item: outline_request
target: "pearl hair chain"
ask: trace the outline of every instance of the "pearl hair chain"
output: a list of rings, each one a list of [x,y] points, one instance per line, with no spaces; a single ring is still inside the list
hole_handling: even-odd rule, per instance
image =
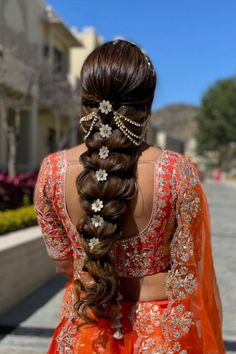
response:
[[[120,130],[134,145],[139,146],[142,141],[144,137],[144,133],[143,133],[140,135],[135,134],[129,129],[125,126],[121,119],[120,115],[115,112],[114,113],[114,120],[117,126]],[[135,122],[132,121],[131,125],[132,124],[139,126],[141,126],[139,123]],[[129,124],[131,122],[130,118],[129,120]],[[138,124],[140,125],[137,125]]]
[[[144,136],[144,131],[142,134],[138,135],[132,132],[123,122],[126,122],[131,125],[141,128],[147,126],[147,120],[143,123],[139,123],[129,118],[124,116],[118,112],[114,111],[110,102],[108,101],[102,100],[99,105],[99,109],[103,114],[107,114],[113,112],[114,121],[119,130],[136,146],[140,145],[143,140]],[[93,112],[85,116],[80,119],[80,123],[82,126],[82,128],[86,134],[83,140],[86,140],[91,133],[96,123],[100,118],[96,112]],[[106,125],[102,124],[100,130],[100,135],[102,132],[102,137],[106,138],[110,137],[112,131],[111,127],[107,124]],[[92,120],[90,127],[87,131],[84,127],[82,123],[90,121]],[[110,130],[106,135],[105,130]]]

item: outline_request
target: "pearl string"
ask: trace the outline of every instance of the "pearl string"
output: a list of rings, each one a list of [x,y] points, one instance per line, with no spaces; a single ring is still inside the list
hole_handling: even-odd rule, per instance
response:
[[[120,130],[133,144],[137,146],[140,145],[143,139],[144,135],[144,133],[140,134],[142,135],[137,135],[130,131],[123,123],[118,116],[114,114],[114,120],[117,126]]]
[[[89,120],[93,119],[90,127],[87,133],[84,137],[84,140],[86,140],[91,133],[95,124],[98,119],[98,117],[96,113],[94,112],[93,111],[94,115],[93,113],[93,118],[87,119]]]
[[[139,123],[132,120],[115,111],[113,111],[111,103],[108,101],[104,101],[104,100],[100,102],[99,110],[104,111],[104,114],[108,114],[109,112],[113,112],[113,115],[114,121],[118,128],[133,144],[137,146],[140,145],[144,137],[144,132],[140,135],[138,135],[132,132],[122,121],[123,120],[129,124],[133,125],[137,127],[144,127],[147,125],[147,121],[143,122],[145,123]],[[82,126],[83,129],[86,134],[84,138],[85,141],[91,133],[93,129],[95,124],[99,118],[98,114],[96,112],[92,112],[86,116],[82,117],[80,120],[80,124],[92,120],[91,126],[90,126],[89,130],[87,130]],[[111,127],[108,126],[110,125],[105,125],[110,129],[111,131]],[[103,126],[105,126],[104,123]]]
[[[126,117],[115,111],[114,112],[114,116],[116,116],[120,118],[125,120],[127,122],[135,126],[139,127],[143,127],[147,124],[146,122],[142,123],[139,123],[132,120]]]

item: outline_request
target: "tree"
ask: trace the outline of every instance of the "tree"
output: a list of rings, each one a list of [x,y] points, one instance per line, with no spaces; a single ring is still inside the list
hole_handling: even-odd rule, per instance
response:
[[[218,81],[211,87],[209,89],[203,97],[200,110],[196,118],[198,123],[198,131],[197,135],[198,149],[199,154],[207,156],[211,153],[217,153],[218,159],[218,166],[223,167],[227,166],[229,157],[232,156],[232,149],[235,149],[236,137],[236,77]]]

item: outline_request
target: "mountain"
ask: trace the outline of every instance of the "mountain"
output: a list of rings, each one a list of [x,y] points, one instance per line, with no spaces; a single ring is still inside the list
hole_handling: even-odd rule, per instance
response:
[[[195,120],[195,117],[199,110],[199,108],[195,106],[184,104],[170,104],[159,110],[152,113],[151,120],[153,126],[157,128],[157,130],[166,132],[171,136],[179,139],[185,141],[193,137],[197,130],[197,124]]]

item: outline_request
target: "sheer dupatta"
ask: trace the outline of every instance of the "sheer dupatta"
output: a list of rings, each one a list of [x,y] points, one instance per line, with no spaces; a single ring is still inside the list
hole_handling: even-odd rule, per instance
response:
[[[221,354],[225,353],[222,337],[222,315],[220,299],[215,274],[212,257],[209,214],[207,200],[202,186],[198,178],[198,173],[188,159],[183,158],[182,162],[176,172],[178,177],[179,182],[176,205],[176,212],[177,228],[171,242],[171,257],[172,265],[167,278],[167,291],[169,302],[168,308],[164,316],[162,323],[163,332],[167,353],[192,354]]]

